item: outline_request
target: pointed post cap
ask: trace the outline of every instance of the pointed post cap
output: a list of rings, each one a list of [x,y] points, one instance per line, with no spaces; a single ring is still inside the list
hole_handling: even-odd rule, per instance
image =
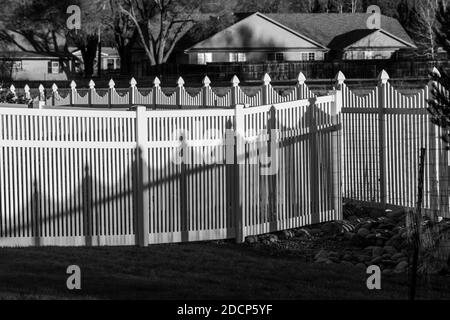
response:
[[[27,83],[24,87],[24,91],[25,93],[29,93],[30,92],[30,88]]]
[[[76,89],[76,82],[72,80],[70,84],[71,89],[74,90]]]
[[[56,84],[54,83],[52,86],[52,90],[53,92],[57,92],[58,88]]]
[[[209,87],[211,83],[211,81],[208,76],[205,76],[202,82],[204,86],[205,87]]]
[[[300,72],[297,78],[298,84],[300,85],[304,85],[306,80],[306,78],[303,72]]]
[[[156,76],[153,82],[154,86],[156,87],[160,87],[161,82],[159,78],[157,77]]]
[[[263,81],[265,86],[270,85],[271,81],[271,78],[268,73],[265,73],[264,78],[263,76]]]
[[[41,83],[38,88],[40,90],[38,91],[42,93],[43,92],[44,92],[45,89],[43,85]]]
[[[438,68],[436,67],[434,67],[432,71],[432,74],[438,76],[436,77],[441,77],[441,74]]]
[[[131,78],[130,82],[130,86],[134,88],[135,86],[136,88],[137,82],[134,77],[132,78]]]
[[[11,84],[10,89],[11,92],[15,93],[16,88],[15,87],[13,84]]]
[[[179,87],[183,87],[185,83],[184,79],[180,76],[177,81],[178,88]]]
[[[240,81],[236,75],[235,74],[231,80],[231,84],[232,82],[233,87],[237,87],[239,85]]]
[[[95,82],[92,80],[90,80],[89,84],[89,88],[92,89],[96,88],[95,87]]]
[[[114,79],[110,79],[109,83],[108,84],[109,88],[112,89],[115,87],[115,82],[112,80]]]
[[[380,74],[378,78],[379,82],[383,84],[387,84],[387,83],[390,78],[388,74],[384,69]]]
[[[344,83],[346,79],[345,75],[341,72],[343,71],[339,71],[335,77],[335,80],[338,85],[340,85],[344,84]]]

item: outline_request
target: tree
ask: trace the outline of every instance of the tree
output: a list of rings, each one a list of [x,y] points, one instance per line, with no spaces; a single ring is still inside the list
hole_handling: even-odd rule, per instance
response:
[[[3,27],[0,31],[0,40],[5,43],[14,45],[19,49],[23,51],[27,51],[31,50],[36,52],[51,53],[58,53],[64,51],[64,39],[63,35],[65,24],[65,9],[70,1],[68,0],[55,1],[49,0],[26,0],[19,2],[6,0],[7,2],[1,6],[5,7],[3,14]]]
[[[81,53],[84,66],[84,73],[85,77],[89,77],[93,75],[94,71],[94,64],[99,47],[100,35],[101,32],[104,27],[104,23],[107,19],[106,2],[102,0],[80,0],[71,2],[80,6],[81,12],[81,30],[65,30],[67,39],[70,40]]]
[[[182,37],[194,24],[194,15],[199,12],[199,5],[198,1],[183,0],[126,0],[127,7],[119,4],[121,11],[129,17],[136,27],[139,38],[147,57],[152,65],[157,65],[165,63],[174,49],[176,44]]]
[[[450,149],[450,79],[449,75],[442,68],[439,70],[434,70],[431,75],[432,81],[432,98],[428,102],[428,110],[430,114],[432,123],[442,128],[444,133],[442,137],[443,140],[446,144],[447,149]],[[436,18],[437,22],[435,29],[437,35],[436,40],[446,51],[450,55],[450,5],[446,2],[441,2],[438,7]]]
[[[104,23],[109,29],[112,32],[121,61],[120,67],[121,74],[125,75],[129,75],[131,68],[131,49],[135,41],[136,28],[133,22],[129,16],[121,11],[120,6],[126,7],[125,1],[121,0],[109,0],[109,8],[108,6],[109,13]]]
[[[413,36],[416,43],[419,49],[418,52],[419,55],[428,59],[436,60],[437,46],[435,30],[437,21],[436,16],[440,0],[417,0],[414,11],[415,13],[412,26]]]

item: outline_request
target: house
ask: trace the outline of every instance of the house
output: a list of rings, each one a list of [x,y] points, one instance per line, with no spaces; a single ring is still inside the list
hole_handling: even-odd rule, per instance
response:
[[[116,71],[120,70],[120,62],[121,64],[120,56],[117,49],[113,47],[101,47],[101,70],[106,71]],[[77,58],[76,67],[77,72],[81,72],[83,69],[83,61],[81,51],[72,47],[68,50]],[[98,58],[96,58],[94,62],[94,70],[96,73],[98,69],[97,66],[97,62]],[[95,55],[98,57],[98,54]]]
[[[62,54],[40,53],[36,52],[18,51],[2,51],[0,54],[0,63],[3,78],[8,78],[12,80],[46,81],[51,81],[68,80],[70,74],[73,70],[73,61],[70,56]]]
[[[416,46],[399,22],[393,18],[381,15],[381,29],[367,29],[367,21],[371,14],[358,13],[304,14],[299,13],[285,14],[265,14],[257,13],[243,15],[233,24],[185,50],[190,64],[198,64],[234,62],[259,62],[274,61],[278,62],[299,61],[348,60],[383,59],[390,59],[400,50],[415,50]]]

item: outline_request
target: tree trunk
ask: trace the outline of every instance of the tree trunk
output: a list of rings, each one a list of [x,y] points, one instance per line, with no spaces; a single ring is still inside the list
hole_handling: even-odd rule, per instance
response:
[[[98,43],[98,37],[95,35],[89,35],[87,38],[86,44],[81,50],[84,66],[84,73],[85,77],[90,77],[93,75],[94,71],[94,63],[96,56],[97,49]]]

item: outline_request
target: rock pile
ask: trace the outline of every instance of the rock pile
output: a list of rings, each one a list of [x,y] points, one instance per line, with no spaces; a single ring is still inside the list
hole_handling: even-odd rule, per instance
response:
[[[247,237],[247,243],[259,243],[272,246],[278,245],[282,248],[288,248],[288,245],[279,245],[283,242],[297,242],[297,246],[290,246],[297,249],[301,245],[305,246],[305,241],[316,242],[316,251],[313,256],[313,260],[317,263],[332,264],[340,264],[365,268],[371,265],[378,265],[386,273],[401,273],[407,271],[408,265],[408,254],[409,246],[407,240],[407,232],[405,224],[406,212],[402,209],[381,211],[372,209],[365,217],[354,215],[347,215],[346,219],[342,221],[328,222],[323,224],[292,230],[288,230],[275,234]],[[320,245],[320,241],[326,240],[340,245],[336,248],[327,249]]]

